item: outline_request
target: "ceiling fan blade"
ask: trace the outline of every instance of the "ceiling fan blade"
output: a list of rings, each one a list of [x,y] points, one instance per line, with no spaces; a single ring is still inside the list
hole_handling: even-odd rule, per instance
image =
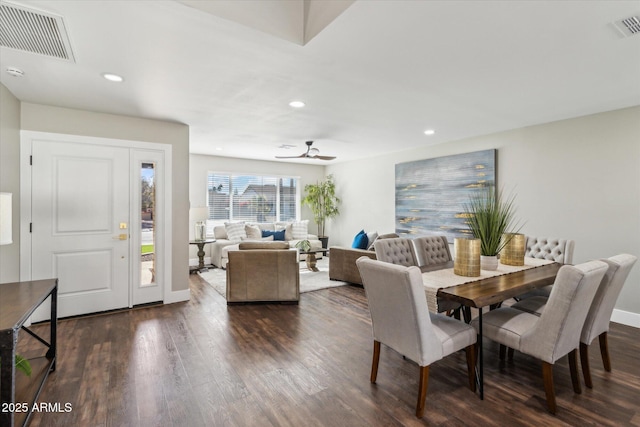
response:
[[[314,158],[322,160],[332,160],[337,158],[334,156],[327,156],[317,155],[312,158]]]
[[[301,155],[295,156],[275,156],[275,158],[282,159],[302,158],[306,158],[307,157],[306,153]]]

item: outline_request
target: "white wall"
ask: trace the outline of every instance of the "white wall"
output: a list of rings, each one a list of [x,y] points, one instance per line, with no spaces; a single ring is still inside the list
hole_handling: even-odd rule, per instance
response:
[[[574,264],[625,252],[640,256],[640,107],[624,109],[417,149],[369,159],[327,166],[327,173],[335,174],[338,194],[342,199],[341,215],[329,224],[328,231],[334,245],[349,246],[356,232],[363,228],[367,231],[390,232],[395,230],[395,164],[410,161],[493,148],[497,149],[497,167],[498,185],[517,193],[518,216],[527,222],[522,231],[526,234],[575,239]],[[617,313],[628,312],[640,327],[640,265],[635,265],[617,303]]]
[[[251,160],[206,155],[192,154],[190,158],[189,177],[189,200],[192,208],[206,206],[207,189],[206,184],[209,171],[221,172],[244,173],[255,175],[291,176],[300,178],[300,195],[304,195],[304,186],[324,179],[324,165],[313,165]],[[308,207],[303,207],[301,211],[301,219],[309,219],[309,232],[313,234],[318,232],[311,212]],[[192,247],[190,251],[190,258],[195,260],[197,248]],[[194,234],[192,223],[189,232],[190,240]]]
[[[0,246],[0,283],[16,282],[20,280],[20,250],[19,227],[20,209],[19,211],[20,172],[17,166],[20,150],[20,102],[4,85],[0,84],[0,192],[8,192],[13,194],[12,211],[12,244]]]

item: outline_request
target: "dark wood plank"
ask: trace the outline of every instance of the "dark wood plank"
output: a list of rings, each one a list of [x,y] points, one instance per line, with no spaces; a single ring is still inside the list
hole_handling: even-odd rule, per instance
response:
[[[458,302],[466,306],[478,308],[500,303],[506,300],[522,294],[536,288],[553,284],[558,271],[562,265],[557,263],[550,264],[505,275],[488,278],[474,282],[441,289],[439,289],[437,295],[441,298]]]
[[[590,425],[615,426],[640,424],[637,397],[640,393],[640,367],[636,361],[640,350],[640,330],[613,323],[608,336],[614,371],[604,372],[600,355],[594,347],[590,353],[593,387],[575,395],[566,357],[554,365],[557,416],[549,413],[542,380],[540,361],[517,352],[513,360],[499,361],[499,345],[485,339],[485,401],[469,390],[466,355],[464,350],[431,365],[423,419],[415,418],[419,382],[417,365],[382,345],[376,384],[370,383],[373,338],[364,289],[348,286],[301,294],[300,306],[258,305],[226,307],[226,301],[195,275],[190,276],[192,298],[190,302],[59,321],[58,366],[46,383],[38,401],[72,403],[72,412],[33,414],[30,426],[220,426],[411,426],[424,425],[461,426]],[[27,352],[36,345],[28,339],[21,339],[19,350]],[[48,324],[33,326],[46,331]]]

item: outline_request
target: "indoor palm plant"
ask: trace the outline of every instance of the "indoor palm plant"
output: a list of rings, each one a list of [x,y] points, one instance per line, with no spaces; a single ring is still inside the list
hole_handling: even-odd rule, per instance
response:
[[[495,186],[488,186],[473,194],[469,197],[469,201],[465,206],[468,226],[473,236],[481,240],[481,268],[485,270],[495,270],[498,264],[497,257],[500,252],[509,241],[509,237],[502,237],[506,233],[516,233],[521,227],[515,219],[515,195],[511,195],[505,198],[501,191],[496,191]],[[517,227],[517,231],[512,229]]]
[[[328,175],[325,180],[314,184],[309,184],[305,185],[305,195],[301,203],[310,207],[314,216],[314,220],[318,227],[318,236],[323,244],[323,248],[327,248],[328,237],[325,234],[326,219],[339,215],[339,207],[340,199],[336,196],[335,187],[335,183],[332,175]]]

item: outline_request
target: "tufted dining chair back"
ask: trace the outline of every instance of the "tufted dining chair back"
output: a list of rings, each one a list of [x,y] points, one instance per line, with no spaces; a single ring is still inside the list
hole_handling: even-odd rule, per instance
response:
[[[556,238],[552,238],[531,236],[526,236],[526,245],[525,256],[527,257],[550,260],[563,264],[572,264],[575,241],[572,240]]]
[[[377,240],[374,244],[375,251],[377,260],[407,267],[410,266],[418,266],[414,247],[412,242],[410,239],[402,238],[391,238],[389,239]]]
[[[448,241],[445,236],[424,236],[413,239],[416,255],[418,265],[422,272],[454,267]]]

